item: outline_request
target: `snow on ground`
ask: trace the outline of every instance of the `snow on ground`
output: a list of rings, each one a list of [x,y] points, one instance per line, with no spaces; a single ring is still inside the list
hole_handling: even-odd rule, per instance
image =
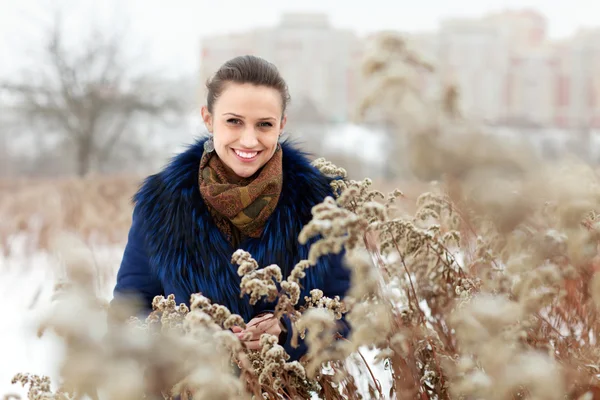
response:
[[[62,355],[62,342],[50,333],[46,333],[41,338],[37,336],[38,321],[50,305],[54,285],[61,275],[59,259],[55,255],[44,252],[28,252],[24,238],[16,238],[12,241],[11,254],[8,258],[0,253],[0,293],[5,302],[0,331],[0,352],[2,359],[0,366],[0,398],[9,393],[16,393],[26,397],[26,390],[17,385],[12,385],[11,381],[14,375],[20,372],[49,376],[53,383],[57,382],[57,365]],[[110,301],[114,284],[114,278],[122,253],[122,247],[115,246],[111,248],[93,248],[93,257],[98,268],[109,268],[109,277],[101,289],[101,296]],[[365,348],[360,351],[369,364],[374,374],[382,386],[383,393],[388,393],[390,388],[390,372],[386,371],[381,363],[373,363],[376,352]],[[363,375],[356,380],[360,390],[368,396],[368,385],[371,380],[370,375]],[[355,367],[349,360],[349,370],[353,373],[366,370],[361,357],[355,356]]]
[[[20,386],[10,384],[13,376],[20,372],[56,377],[56,365],[62,354],[61,341],[51,334],[46,334],[40,338],[37,334],[38,321],[50,305],[50,299],[60,271],[57,258],[46,252],[27,252],[24,238],[13,238],[10,256],[6,257],[0,251],[0,293],[5,303],[0,331],[0,352],[2,359],[0,366],[0,397],[8,393],[27,393]],[[100,248],[93,251],[97,264],[114,267],[120,258],[122,249],[118,248]],[[112,284],[109,279],[101,293],[109,299]]]
[[[51,368],[52,360],[60,354],[60,344],[50,336],[39,340],[36,336],[36,309],[33,305],[36,297],[40,303],[48,300],[52,287],[53,279],[48,257],[42,254],[37,254],[26,258],[17,257],[5,258],[0,259],[1,276],[0,281],[0,292],[5,302],[0,333],[0,352],[4,361],[0,364],[0,395],[14,392],[23,393],[9,382],[15,374],[21,372],[28,372],[53,376],[54,374]]]

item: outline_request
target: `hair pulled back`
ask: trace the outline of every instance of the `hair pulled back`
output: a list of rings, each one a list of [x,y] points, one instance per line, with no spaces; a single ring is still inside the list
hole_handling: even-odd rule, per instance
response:
[[[263,86],[275,89],[280,93],[282,102],[282,113],[284,113],[290,101],[290,97],[287,84],[280,74],[276,66],[262,58],[251,55],[243,55],[229,60],[223,64],[206,84],[208,90],[207,99],[207,107],[209,112],[213,112],[214,104],[229,83],[248,84],[259,86]]]

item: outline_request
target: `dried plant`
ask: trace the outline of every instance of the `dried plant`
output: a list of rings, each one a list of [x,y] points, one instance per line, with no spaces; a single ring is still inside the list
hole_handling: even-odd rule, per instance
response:
[[[95,243],[120,244],[125,240],[131,221],[132,206],[130,201],[141,179],[135,176],[91,176],[86,179],[63,178],[47,179],[0,180],[0,246],[0,252],[10,256],[12,238],[20,234],[26,236],[28,241],[26,251],[31,252],[51,249],[53,238],[61,232],[73,232],[86,241],[94,241]]]
[[[229,329],[248,322],[198,293],[192,296],[189,309],[170,298],[156,297],[151,315],[143,320],[127,318],[133,311],[124,305],[113,304],[106,333],[97,333],[107,306],[95,297],[90,280],[95,276],[81,257],[69,258],[71,284],[65,286],[41,326],[56,331],[66,342],[66,357],[60,361],[60,389],[52,391],[46,378],[17,376],[16,381],[31,384],[30,398],[73,398],[83,395],[124,399],[145,397],[184,398],[318,398],[329,399],[385,398],[408,399],[600,399],[600,350],[598,346],[600,298],[600,209],[600,178],[591,168],[573,159],[547,166],[522,147],[500,146],[457,113],[456,93],[445,93],[441,102],[410,101],[423,106],[409,124],[413,150],[411,165],[417,175],[436,178],[429,190],[414,198],[396,189],[387,194],[373,189],[371,180],[347,180],[344,170],[320,158],[313,164],[326,174],[340,178],[332,181],[333,195],[314,207],[312,218],[299,235],[301,244],[317,237],[306,260],[301,260],[285,278],[278,265],[259,266],[249,253],[239,250],[231,256],[241,278],[240,293],[247,294],[253,304],[265,300],[276,301],[276,317],[286,315],[294,324],[293,338],[307,342],[309,352],[298,362],[291,362],[274,336],[262,335],[260,351],[249,351]],[[301,300],[301,280],[321,256],[344,251],[352,285],[344,298],[326,298],[318,288]],[[366,70],[378,79],[398,62],[425,68],[396,38],[386,34]],[[378,374],[362,355],[367,348],[386,369]],[[352,328],[347,339],[336,334],[340,322]],[[391,112],[404,105],[388,105]]]

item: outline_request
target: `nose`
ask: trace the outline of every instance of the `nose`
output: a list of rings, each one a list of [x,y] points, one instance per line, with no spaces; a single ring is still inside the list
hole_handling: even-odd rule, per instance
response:
[[[243,148],[250,149],[256,148],[258,144],[258,140],[257,133],[253,127],[248,127],[242,131],[239,141],[240,144]]]

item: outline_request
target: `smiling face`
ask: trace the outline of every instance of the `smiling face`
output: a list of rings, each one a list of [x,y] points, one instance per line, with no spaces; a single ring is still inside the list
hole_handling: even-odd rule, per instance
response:
[[[202,116],[208,130],[213,133],[214,148],[221,161],[236,175],[243,178],[251,177],[270,160],[277,148],[278,139],[285,125],[286,117],[281,115],[283,107],[280,93],[275,89],[265,86],[258,86],[251,84],[228,83],[213,105],[213,113],[209,112],[205,105],[202,109]]]

